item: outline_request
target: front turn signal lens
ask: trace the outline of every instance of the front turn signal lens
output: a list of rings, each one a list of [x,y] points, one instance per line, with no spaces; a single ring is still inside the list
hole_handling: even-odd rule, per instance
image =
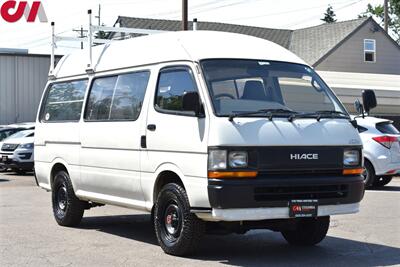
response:
[[[363,173],[364,169],[362,168],[358,168],[354,169],[344,169],[343,171],[343,175],[361,175]]]
[[[215,179],[228,179],[247,178],[255,178],[258,174],[258,172],[256,171],[247,171],[223,172],[213,171],[209,171],[208,174],[208,178]]]

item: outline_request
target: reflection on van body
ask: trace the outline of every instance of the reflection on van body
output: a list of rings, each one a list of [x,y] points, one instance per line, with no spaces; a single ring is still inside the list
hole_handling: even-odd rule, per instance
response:
[[[244,35],[217,32],[197,31],[159,34],[131,39],[93,48],[96,68],[93,73],[86,73],[85,56],[80,52],[64,57],[55,70],[55,79],[48,82],[37,117],[35,145],[35,168],[39,186],[51,192],[55,219],[60,225],[71,226],[79,224],[85,209],[105,204],[111,204],[151,212],[158,241],[164,252],[175,255],[183,255],[192,252],[202,233],[220,231],[243,233],[254,228],[265,228],[280,231],[290,244],[313,245],[321,242],[328,232],[330,215],[356,213],[364,192],[361,142],[346,110],[334,94],[313,69],[292,53],[273,43]]]

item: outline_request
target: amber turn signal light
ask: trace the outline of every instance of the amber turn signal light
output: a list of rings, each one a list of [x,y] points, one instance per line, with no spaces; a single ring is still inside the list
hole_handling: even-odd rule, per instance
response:
[[[358,175],[362,174],[364,170],[362,169],[364,168],[357,168],[355,169],[344,169],[343,171],[343,175]]]
[[[255,171],[241,171],[229,172],[213,171],[209,171],[208,174],[208,178],[221,179],[228,179],[247,178],[253,178],[257,176],[259,172]]]

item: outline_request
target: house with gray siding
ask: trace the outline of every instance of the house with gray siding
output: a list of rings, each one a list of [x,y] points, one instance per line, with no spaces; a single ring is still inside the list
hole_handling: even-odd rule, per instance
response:
[[[342,101],[350,112],[355,112],[353,104],[355,100],[361,96],[362,90],[367,89],[375,89],[379,106],[372,111],[373,115],[395,118],[400,121],[400,47],[380,26],[372,17],[319,25],[312,27],[294,30],[277,29],[201,21],[197,22],[197,29],[238,33],[245,34],[269,40],[289,49],[315,68]],[[127,17],[122,16],[117,19],[115,26],[131,28],[150,29],[168,31],[177,31],[181,29],[181,22],[177,20],[167,20]],[[115,33],[108,35],[108,39],[120,39],[140,36],[136,34],[128,36]],[[193,28],[193,23],[189,21],[189,28]]]
[[[45,86],[47,81],[50,63],[50,55],[44,55],[28,54],[27,50],[0,49],[0,125],[21,122],[31,122],[35,120],[37,109]]]

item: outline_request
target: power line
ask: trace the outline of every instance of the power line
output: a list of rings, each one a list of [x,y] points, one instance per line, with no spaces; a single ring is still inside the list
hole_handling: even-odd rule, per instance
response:
[[[319,17],[320,17],[320,13],[319,15],[314,15],[311,17],[309,17],[300,21],[298,21],[294,23],[287,24],[282,27],[286,28],[289,28],[295,25],[298,25],[313,19]],[[349,7],[354,5],[365,0],[358,0],[351,3],[337,9],[336,8],[336,12],[340,10],[342,10]]]
[[[250,16],[235,18],[233,18],[227,21],[240,21],[244,20],[260,18],[270,16],[282,15],[286,14],[295,13],[299,12],[306,11],[323,7],[327,6],[325,5],[320,5],[318,6],[311,7],[307,8],[303,8],[294,10],[285,11],[281,12],[269,13],[264,14],[255,16]],[[330,4],[341,4],[349,2],[347,1],[341,1],[339,2],[334,2]]]

